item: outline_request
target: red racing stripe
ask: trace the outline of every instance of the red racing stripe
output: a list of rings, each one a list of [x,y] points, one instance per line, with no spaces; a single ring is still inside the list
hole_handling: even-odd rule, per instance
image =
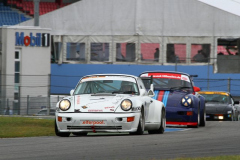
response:
[[[196,122],[166,122],[167,125],[185,125],[196,126],[199,124]]]
[[[158,98],[157,99],[158,101],[162,101],[163,97],[165,91],[159,91]]]

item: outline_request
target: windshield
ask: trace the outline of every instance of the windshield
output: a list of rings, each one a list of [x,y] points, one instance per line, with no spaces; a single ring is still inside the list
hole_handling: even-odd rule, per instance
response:
[[[139,91],[136,83],[131,81],[122,80],[108,79],[96,80],[92,79],[94,80],[80,82],[74,92],[74,95],[83,94],[96,94],[100,93],[121,94],[132,94],[139,95]]]
[[[215,94],[200,94],[205,97],[205,102],[221,103],[228,104],[229,102],[229,96],[225,95]]]
[[[185,90],[190,92],[193,91],[192,86],[190,82],[190,80],[187,76],[183,75],[179,74],[167,74],[165,75],[161,73],[158,73],[158,75],[153,75],[152,81],[151,79],[148,75],[148,77],[143,77],[141,76],[142,79],[146,88],[149,90],[151,82],[154,86],[154,89],[157,90]],[[184,78],[182,77],[184,76]]]

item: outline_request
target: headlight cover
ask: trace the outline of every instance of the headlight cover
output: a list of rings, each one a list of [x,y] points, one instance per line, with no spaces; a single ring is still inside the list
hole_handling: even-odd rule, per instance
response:
[[[70,108],[71,104],[69,100],[65,99],[61,100],[61,102],[59,103],[59,107],[62,111],[66,111]]]
[[[121,106],[122,110],[126,111],[130,111],[128,110],[132,109],[132,104],[131,100],[127,99],[126,99],[121,102]]]
[[[192,103],[192,99],[188,96],[184,96],[181,101],[183,106],[188,107],[190,107]]]

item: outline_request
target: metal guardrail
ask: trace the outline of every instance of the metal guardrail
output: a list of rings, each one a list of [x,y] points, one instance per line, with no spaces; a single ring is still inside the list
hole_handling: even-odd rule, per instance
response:
[[[41,116],[54,115],[57,102],[63,97],[65,96],[61,95],[54,96],[53,95],[49,97],[40,97],[42,96],[35,97],[31,97],[29,96],[25,97],[21,97],[19,101],[19,99],[15,100],[11,97],[6,97],[8,98],[4,99],[0,97],[0,115],[27,115],[31,116],[36,115]],[[50,102],[49,100],[50,97]]]

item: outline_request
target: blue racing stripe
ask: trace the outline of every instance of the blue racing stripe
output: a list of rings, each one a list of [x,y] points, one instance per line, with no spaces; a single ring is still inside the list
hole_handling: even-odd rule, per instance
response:
[[[154,99],[158,100],[157,99],[158,96],[159,92],[160,91],[155,90],[157,91],[154,91],[155,96],[152,98]]]
[[[163,101],[165,108],[167,105],[168,96],[170,92],[169,91],[165,91]]]

